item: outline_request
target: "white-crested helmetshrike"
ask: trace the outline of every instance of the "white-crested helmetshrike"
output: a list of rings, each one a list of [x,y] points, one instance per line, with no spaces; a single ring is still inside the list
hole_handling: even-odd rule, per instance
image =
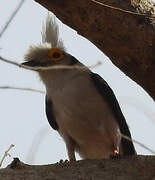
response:
[[[85,159],[92,159],[109,158],[109,157],[117,154],[122,155],[134,155],[136,152],[132,142],[122,138],[121,134],[122,134],[131,138],[130,132],[117,100],[112,90],[104,79],[102,79],[99,75],[92,72],[81,63],[74,57],[66,52],[62,41],[59,39],[58,26],[53,17],[49,15],[43,28],[42,37],[42,44],[34,46],[31,46],[25,55],[25,61],[24,65],[35,67],[58,67],[56,68],[49,68],[37,70],[41,79],[46,87],[46,96],[45,100],[46,106],[46,113],[48,121],[52,128],[58,131],[65,141],[67,150],[68,152],[69,160],[75,160],[75,152],[78,152],[81,157]],[[64,68],[69,67],[71,68]]]

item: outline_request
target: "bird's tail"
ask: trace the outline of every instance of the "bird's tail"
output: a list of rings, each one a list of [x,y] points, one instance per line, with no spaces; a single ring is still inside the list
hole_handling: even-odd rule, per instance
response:
[[[64,48],[62,40],[59,37],[59,30],[58,25],[56,21],[56,19],[54,15],[51,15],[48,13],[46,20],[43,24],[42,29],[42,41],[43,43],[47,43],[51,44],[51,47],[56,48],[58,48],[63,50],[66,48]]]
[[[136,153],[136,151],[132,140],[130,132],[129,132],[128,136],[126,136],[122,134],[120,135],[122,136],[121,143],[121,147],[123,151],[123,155],[135,155]]]

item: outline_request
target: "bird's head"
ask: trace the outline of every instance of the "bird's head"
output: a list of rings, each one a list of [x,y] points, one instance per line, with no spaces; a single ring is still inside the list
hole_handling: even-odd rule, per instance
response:
[[[45,44],[41,45],[35,46],[30,46],[30,47],[25,55],[24,60],[25,58],[25,62],[21,64],[26,65],[32,67],[40,67],[44,68],[45,67],[49,67],[49,71],[51,66],[60,65],[72,65],[78,63],[78,60],[69,54],[67,53],[63,50],[59,48],[55,47],[51,47],[51,45],[49,44]],[[47,69],[48,71],[48,68]]]
[[[54,17],[49,15],[48,15],[46,19],[45,25],[43,26],[42,35],[42,42],[40,45],[30,46],[24,57],[25,61],[25,62],[21,64],[33,67],[50,67],[56,65],[72,65],[78,63],[78,60],[66,52],[62,42],[60,38],[59,37],[58,26]]]

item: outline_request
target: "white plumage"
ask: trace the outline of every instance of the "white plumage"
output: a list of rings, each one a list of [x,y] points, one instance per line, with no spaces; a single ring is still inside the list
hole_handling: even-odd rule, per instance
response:
[[[65,49],[63,45],[63,43],[61,39],[59,37],[59,30],[58,26],[56,22],[56,18],[53,16],[49,14],[48,15],[45,22],[44,23],[42,27],[42,43],[47,43],[51,44],[51,47],[58,48],[64,51]]]

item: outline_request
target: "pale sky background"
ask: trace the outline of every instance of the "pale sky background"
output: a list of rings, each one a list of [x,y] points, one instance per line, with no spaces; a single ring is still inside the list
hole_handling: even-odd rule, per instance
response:
[[[54,163],[62,159],[67,159],[67,155],[64,143],[60,136],[49,125],[46,118],[44,108],[44,95],[42,94],[28,91],[6,90],[0,90],[0,160],[10,144],[14,144],[15,146],[10,152],[12,157],[19,157],[21,161],[31,164],[43,164]],[[151,149],[155,150],[155,103],[138,85],[128,78],[115,67],[106,56],[87,40],[79,35],[73,30],[69,28],[60,22],[58,22],[60,27],[60,33],[68,52],[73,55],[82,62],[87,65],[93,65],[98,61],[102,61],[102,65],[91,70],[99,73],[108,83],[112,88],[116,94],[121,106],[132,134],[133,138],[148,146]],[[0,39],[0,55],[11,60],[19,62],[23,62],[23,56],[29,45],[40,43],[41,39],[41,28],[47,14],[47,10],[32,0],[26,0],[24,4],[8,28]],[[26,87],[44,90],[44,86],[38,77],[37,73],[10,65],[0,61],[0,86],[7,85],[21,87]],[[1,2],[0,11],[0,31],[4,26],[9,17],[21,0],[6,0]],[[138,154],[151,154],[151,153],[135,144]],[[2,168],[12,161],[11,157],[7,157],[4,162]],[[40,144],[36,149],[37,142],[41,140]],[[34,159],[30,158],[34,152]]]

